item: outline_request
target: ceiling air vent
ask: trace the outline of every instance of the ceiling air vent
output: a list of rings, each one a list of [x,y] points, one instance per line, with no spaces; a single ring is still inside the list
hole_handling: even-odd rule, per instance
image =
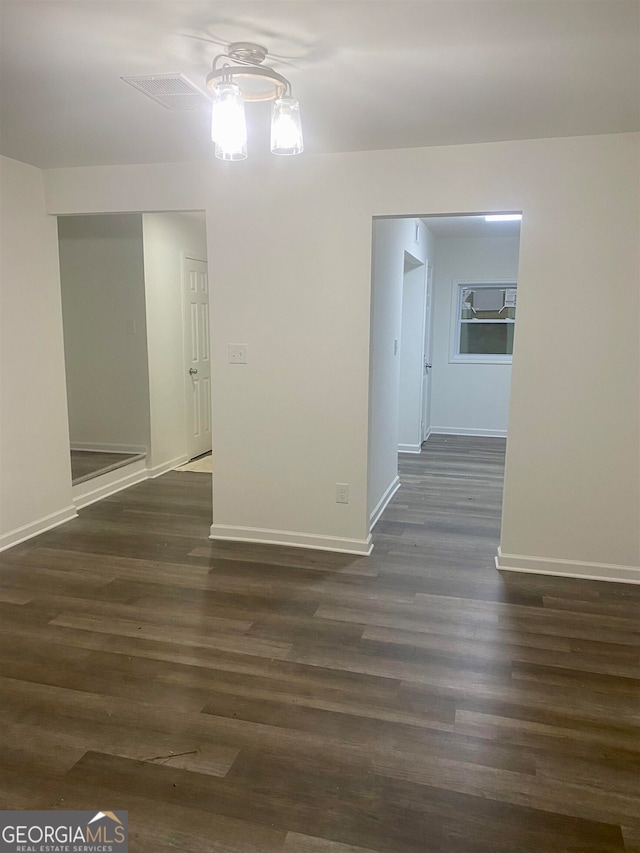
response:
[[[172,110],[199,110],[211,107],[211,100],[180,73],[170,73],[135,77],[122,77],[121,79],[139,90],[166,108]]]

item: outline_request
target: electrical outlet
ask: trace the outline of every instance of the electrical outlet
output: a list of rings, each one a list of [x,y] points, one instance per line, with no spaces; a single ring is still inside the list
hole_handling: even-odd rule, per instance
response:
[[[247,346],[244,344],[229,344],[228,349],[228,359],[229,363],[242,364],[247,364]]]
[[[349,503],[349,484],[336,483],[336,502],[345,504]]]

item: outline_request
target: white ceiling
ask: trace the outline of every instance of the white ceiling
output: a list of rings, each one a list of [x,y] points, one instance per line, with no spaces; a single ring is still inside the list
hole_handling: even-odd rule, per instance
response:
[[[520,233],[521,221],[486,222],[484,215],[460,215],[443,217],[435,216],[422,218],[424,223],[436,237],[444,238],[477,237],[518,237]]]
[[[307,152],[338,152],[631,131],[640,129],[640,4],[635,0],[297,0],[246,2],[165,0],[0,0],[0,152],[41,167],[196,160],[212,158],[207,111],[183,112],[166,110],[120,80],[121,76],[181,72],[200,86],[220,45],[237,39],[264,43],[272,53],[288,59],[272,63],[291,80],[302,107]],[[250,156],[261,156],[266,147],[267,104],[250,105]]]

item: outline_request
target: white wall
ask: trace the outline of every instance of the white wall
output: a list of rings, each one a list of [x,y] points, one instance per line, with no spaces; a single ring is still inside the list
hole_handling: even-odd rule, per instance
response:
[[[371,347],[368,479],[368,514],[374,521],[381,507],[397,483],[397,454],[398,450],[401,371],[402,304],[405,260],[405,252],[423,265],[427,256],[430,233],[423,223],[411,218],[375,219],[373,226],[372,280],[371,289]],[[419,238],[415,240],[415,224],[419,224]],[[396,354],[396,340],[399,348]]]
[[[149,395],[141,216],[133,214],[61,217],[58,223],[64,335],[70,438],[72,447],[103,449],[117,448],[146,449],[149,445]]]
[[[436,242],[434,271],[432,405],[431,427],[433,432],[443,432],[497,435],[507,435],[511,371],[511,364],[476,364],[450,363],[451,306],[457,280],[518,280],[519,237],[438,238]]]
[[[0,157],[0,278],[1,290],[0,333],[0,547],[5,547],[75,515],[72,499],[65,383],[56,219],[45,214],[42,171],[5,157]]]
[[[196,211],[180,213],[145,213],[142,217],[143,244],[148,338],[148,358],[151,424],[151,457],[149,466],[154,475],[186,460],[185,406],[185,381],[183,347],[182,257],[186,255],[206,261],[207,255],[205,213]]]
[[[76,213],[207,208],[209,256],[216,259],[212,274],[215,395],[213,426],[217,466],[214,495],[214,532],[250,538],[261,528],[290,533],[297,542],[316,532],[319,545],[338,538],[365,541],[367,528],[367,443],[372,216],[439,214],[518,209],[525,211],[520,252],[518,324],[513,365],[502,538],[503,564],[516,566],[519,558],[536,558],[538,567],[571,574],[593,563],[593,572],[627,575],[640,563],[640,493],[638,288],[639,168],[637,133],[304,157],[292,160],[55,170],[45,174],[49,212]],[[250,362],[239,374],[226,363],[226,342],[247,342]],[[335,482],[351,483],[350,504],[335,504]]]

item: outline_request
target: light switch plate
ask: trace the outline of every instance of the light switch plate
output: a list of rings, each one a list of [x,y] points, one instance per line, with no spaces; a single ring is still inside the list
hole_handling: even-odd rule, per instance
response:
[[[242,364],[247,364],[247,348],[246,344],[229,344],[228,349],[229,355],[228,359],[229,363]]]

